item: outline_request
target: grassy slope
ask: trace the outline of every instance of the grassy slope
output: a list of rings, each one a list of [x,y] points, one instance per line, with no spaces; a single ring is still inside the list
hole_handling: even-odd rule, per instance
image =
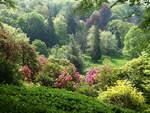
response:
[[[132,111],[128,110],[124,110],[115,106],[109,105],[108,105],[93,98],[88,97],[81,94],[75,93],[60,89],[55,89],[43,87],[22,87],[12,86],[0,85],[0,112],[3,113],[135,113]]]
[[[121,56],[115,56],[117,57],[113,56],[115,57],[106,56],[102,56],[101,60],[100,60],[96,63],[95,63],[91,61],[91,57],[87,56],[84,56],[84,59],[86,67],[86,71],[88,71],[88,70],[98,66],[102,65],[104,60],[107,59],[110,61],[111,65],[118,67],[125,65],[129,60],[127,57]]]

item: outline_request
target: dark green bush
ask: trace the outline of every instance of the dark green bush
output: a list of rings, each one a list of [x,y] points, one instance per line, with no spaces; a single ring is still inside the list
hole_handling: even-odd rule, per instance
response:
[[[92,87],[88,85],[84,85],[76,89],[76,91],[82,94],[93,97],[97,97],[98,95],[98,91]]]
[[[60,89],[54,89],[43,87],[29,87],[31,88],[24,87],[10,86],[6,86],[2,85],[1,87],[0,85],[0,112],[3,113],[135,113],[135,112],[130,110],[126,110],[116,107],[117,106],[108,105],[100,101],[98,101],[92,98],[76,93],[75,93]]]
[[[0,57],[0,83],[4,84],[2,83],[7,84],[18,84],[20,79],[21,79],[21,76],[18,71],[18,66],[9,62],[4,59]]]

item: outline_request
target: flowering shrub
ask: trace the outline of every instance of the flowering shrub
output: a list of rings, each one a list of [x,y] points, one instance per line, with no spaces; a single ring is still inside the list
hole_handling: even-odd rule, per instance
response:
[[[96,68],[94,69],[93,69],[86,74],[86,80],[85,80],[89,85],[93,85],[94,84],[96,80],[96,76],[99,71],[99,70],[100,69]]]
[[[48,63],[47,58],[43,55],[42,55],[38,57],[39,65],[42,66]]]
[[[115,85],[115,86],[108,87],[107,90],[107,91],[100,92],[98,99],[100,99],[108,103],[117,105],[121,107],[132,109],[139,110],[137,109],[141,110],[142,109],[144,104],[145,104],[145,100],[143,96],[142,97],[142,92],[139,92],[129,81],[125,80],[118,80]]]
[[[25,80],[29,81],[30,83],[32,80],[32,75],[31,77],[32,70],[27,66],[22,66],[19,71],[23,73]]]
[[[79,85],[80,81],[80,74],[77,72],[75,67],[71,66],[67,67],[66,67],[65,71],[64,69],[61,75],[58,75],[60,76],[56,79],[55,86],[55,87],[60,88],[65,88],[69,90],[74,90]]]

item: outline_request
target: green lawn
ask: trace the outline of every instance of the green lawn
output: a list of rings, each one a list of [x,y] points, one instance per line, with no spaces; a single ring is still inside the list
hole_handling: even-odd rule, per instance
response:
[[[129,60],[129,58],[124,56],[112,56],[114,57],[106,56],[102,56],[100,60],[97,62],[93,62],[91,61],[91,57],[89,56],[84,56],[83,59],[84,57],[85,67],[85,72],[88,71],[88,70],[101,65],[105,64],[105,62],[106,62],[113,66],[118,67],[125,65]]]

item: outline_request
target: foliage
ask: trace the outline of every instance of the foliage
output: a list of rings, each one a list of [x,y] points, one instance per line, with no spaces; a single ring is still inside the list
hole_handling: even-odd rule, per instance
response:
[[[19,71],[22,72],[23,76],[24,74],[24,79],[27,81],[32,82],[32,78],[31,75],[32,71],[28,66],[24,66],[20,68]]]
[[[118,80],[115,85],[115,86],[108,87],[107,91],[101,92],[99,95],[98,99],[100,99],[107,102],[111,104],[115,104],[119,106],[124,108],[128,108],[136,110],[142,110],[145,103],[145,100],[143,96],[142,97],[142,92],[138,92],[138,91],[129,81],[125,80]]]
[[[130,113],[135,113],[134,111],[125,109],[119,108],[115,106],[106,104],[102,102],[74,92],[70,92],[65,90],[55,89],[43,87],[26,87],[8,86],[0,86],[0,111],[2,111],[4,113],[12,112],[19,113],[29,113],[40,112],[45,113],[43,112],[52,113],[67,113],[65,112],[75,113],[79,112],[86,113],[109,113],[113,112]]]
[[[8,7],[9,8],[15,8],[16,6],[15,2],[13,1],[15,0],[0,0],[0,5],[4,5]]]
[[[104,31],[100,33],[100,37],[101,39],[100,43],[102,54],[105,55],[112,56],[117,54],[118,52],[118,46],[117,48],[118,41],[115,36],[115,34],[114,36],[111,32],[107,31]]]
[[[145,6],[140,6],[134,5],[136,6],[131,6],[127,3],[123,4],[118,4],[112,7],[111,9],[112,13],[112,17],[110,18],[115,19],[122,20],[126,22],[134,23],[135,24],[139,24],[141,22],[141,18],[143,15],[144,9],[143,7]]]
[[[81,49],[84,54],[86,52],[87,40],[86,39],[87,35],[87,31],[86,26],[84,21],[80,20],[79,21],[77,24],[77,27],[75,35],[75,39],[80,46]]]
[[[35,39],[37,40],[32,41],[32,45],[36,48],[34,49],[40,54],[38,55],[43,55],[47,57],[48,57],[48,49],[46,44],[44,44],[46,43],[40,40]]]
[[[92,87],[88,85],[84,84],[86,85],[81,85],[80,87],[76,89],[76,91],[87,96],[96,97],[98,96],[98,91]]]
[[[60,58],[67,59],[66,56],[68,48],[68,46],[66,45],[59,47],[61,46],[57,45],[53,47],[50,49],[50,56],[57,58]]]
[[[87,52],[91,57],[93,62],[94,61],[95,62],[99,60],[101,56],[100,41],[99,36],[99,32],[97,27],[96,26],[92,26],[89,30],[88,32],[87,39]]]
[[[71,35],[71,41],[68,47],[67,54],[66,53],[66,58],[73,64],[74,64],[77,69],[77,71],[82,72],[83,72],[84,65],[82,57],[81,51],[78,45],[74,39],[73,35],[72,37]]]
[[[68,25],[67,24],[67,20],[63,17],[65,16],[60,15],[53,20],[54,24],[54,28],[57,36],[58,36],[59,40],[59,44],[62,45],[68,44],[69,40],[68,32],[67,29]]]
[[[26,41],[22,40],[20,40],[14,37],[14,38],[12,37],[16,35],[14,35],[2,29],[0,33],[0,53],[1,57],[2,57],[6,60],[11,62],[14,63],[18,64],[22,66],[27,66],[33,70],[32,74],[35,74],[37,72],[38,68],[38,63],[36,54],[34,50],[30,44]]]
[[[108,22],[111,15],[111,12],[107,4],[103,4],[99,12],[96,13],[92,15],[91,16],[89,19],[88,18],[86,22],[87,28],[89,28],[93,25],[95,25],[99,28],[97,29],[105,30],[106,28],[106,26]]]
[[[71,64],[68,60],[64,59],[58,59],[51,57],[50,57],[46,60],[45,58],[41,56],[40,59],[40,61],[42,65],[41,64],[41,69],[39,73],[35,78],[35,82],[39,83],[41,85],[55,87],[60,88],[64,88],[69,90],[73,90],[77,87],[80,82],[80,76],[73,64]]]
[[[43,65],[41,70],[37,76],[35,76],[35,82],[42,84],[40,85],[49,86],[53,86],[54,83],[56,78],[61,74],[61,71],[62,69],[60,65],[53,63],[49,62],[47,63],[44,65]]]
[[[18,70],[19,68],[19,66],[8,61],[7,61],[1,57],[0,58],[0,84],[17,84],[15,85],[19,84],[19,79],[20,81],[22,77],[21,76]]]
[[[113,21],[109,22],[107,27],[109,31],[111,31],[114,35],[115,33],[116,38],[118,43],[117,42],[117,47],[121,49],[124,47],[124,40],[126,39],[124,39],[126,35],[130,29],[133,25],[133,24],[126,22],[124,22],[120,20],[111,20]]]
[[[87,81],[88,85],[92,86],[92,88],[97,90],[98,91],[102,90],[106,90],[106,87],[112,85],[116,80],[118,78],[112,75],[113,70],[112,66],[108,66],[110,65],[105,63],[104,65],[97,67],[93,69],[88,72],[87,72],[85,80],[86,83]]]
[[[55,38],[51,33],[51,37],[50,38],[49,33],[53,32],[54,33],[53,31],[48,31],[50,30],[54,30],[50,28],[49,27],[51,26],[47,26],[49,25],[45,23],[45,18],[41,15],[35,12],[30,12],[32,13],[27,13],[22,16],[18,18],[18,24],[21,29],[30,37],[31,41],[36,40],[34,39],[38,39],[45,42],[48,46],[53,46],[49,44],[53,44],[53,41],[56,40],[56,36]]]
[[[125,37],[124,46],[125,44],[124,49],[123,51],[125,55],[129,55],[131,57],[136,57],[140,56],[143,51],[147,48],[150,42],[150,38],[148,37],[150,37],[150,33],[146,33],[141,30],[143,29],[141,29],[136,26],[132,27],[126,35]]]
[[[143,92],[145,97],[147,98],[147,102],[149,102],[149,98],[147,97],[149,97],[150,85],[149,87],[150,82],[149,80],[150,76],[149,78],[150,72],[150,58],[148,57],[139,57],[141,58],[134,59],[127,63],[126,65],[119,69],[114,70],[115,77],[116,76],[117,76],[121,79],[126,79],[130,80],[134,85],[135,83],[135,87],[136,87],[141,91]]]
[[[17,27],[17,21],[16,21],[18,17],[19,16],[18,11],[10,9],[1,9],[0,12],[0,21],[6,24],[10,25],[14,27]]]
[[[67,66],[69,67],[65,67],[65,68],[61,74],[62,75],[58,75],[60,76],[56,79],[55,86],[55,87],[60,88],[64,88],[69,90],[73,90],[77,88],[80,84],[80,74],[77,72],[75,67],[73,66]]]
[[[73,65],[69,60],[65,59],[56,58],[52,57],[49,57],[48,60],[49,62],[57,64],[63,66],[73,66]]]
[[[0,34],[4,36],[5,34],[8,35],[12,35],[8,38],[15,39],[17,41],[23,41],[21,40],[28,42],[29,40],[29,39],[25,33],[19,28],[17,28],[10,26],[6,24],[2,24],[2,27],[0,29],[1,29]]]

